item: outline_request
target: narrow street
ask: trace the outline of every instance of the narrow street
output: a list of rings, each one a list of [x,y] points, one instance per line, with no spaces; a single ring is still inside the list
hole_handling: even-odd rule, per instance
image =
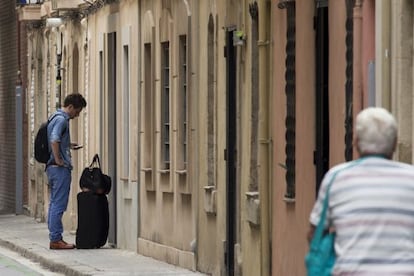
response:
[[[392,114],[398,124],[392,155],[387,152],[386,158],[414,166],[414,0],[55,0],[1,0],[0,5],[0,175],[0,247],[18,254],[0,253],[0,275],[136,276],[306,276],[306,257],[309,252],[308,231],[320,220],[319,193],[325,190],[328,170],[340,164],[360,159],[361,153],[355,138],[360,131],[357,124],[357,114],[370,107],[382,107]],[[83,172],[97,172],[94,183],[112,187],[103,195],[84,193]],[[38,129],[57,112],[65,116],[52,121],[43,140],[46,163],[36,158]],[[367,262],[372,267],[375,254],[364,260],[352,256],[343,263]],[[49,241],[59,239],[63,227],[63,241],[77,246],[55,245]],[[81,108],[69,98],[80,95],[85,100]],[[387,251],[384,263],[400,264],[403,258],[390,259]],[[373,225],[357,218],[350,225]],[[397,220],[392,227],[405,227]],[[62,176],[54,177],[54,171],[62,172]],[[342,262],[339,250],[337,264]],[[100,162],[92,162],[98,154]],[[395,235],[403,240],[407,235]],[[369,200],[374,194],[365,193]]]

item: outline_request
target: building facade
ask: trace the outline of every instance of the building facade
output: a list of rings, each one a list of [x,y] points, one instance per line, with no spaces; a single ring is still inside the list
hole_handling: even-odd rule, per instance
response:
[[[29,213],[42,221],[47,215],[48,197],[47,180],[44,174],[44,167],[33,160],[33,139],[38,126],[57,108],[68,93],[82,92],[89,104],[81,116],[71,122],[71,136],[73,141],[85,145],[83,150],[72,153],[74,162],[73,181],[69,205],[64,217],[65,229],[75,233],[77,220],[76,195],[79,191],[78,182],[80,173],[95,153],[100,153],[103,169],[113,178],[113,188],[109,196],[111,225],[108,242],[118,247],[127,249],[187,268],[217,275],[270,275],[270,157],[271,142],[269,126],[270,72],[270,3],[266,1],[137,1],[51,1],[18,7],[20,22],[26,23],[28,50],[27,93],[30,135],[27,142],[30,146],[29,179]]]
[[[89,106],[71,124],[72,141],[84,145],[83,149],[73,153],[74,168],[70,201],[64,220],[65,230],[76,233],[78,180],[81,172],[96,152],[100,155],[103,170],[112,177],[113,187],[108,197],[110,205],[110,223],[109,244],[190,269],[214,275],[305,275],[303,261],[307,250],[306,233],[309,226],[308,219],[321,179],[328,168],[340,162],[357,158],[352,142],[354,116],[363,108],[370,105],[384,106],[394,112],[402,125],[396,158],[412,164],[412,123],[412,96],[412,1],[339,0],[229,0],[225,1],[167,0],[51,0],[17,7],[19,21],[24,31],[27,61],[19,63],[25,94],[26,116],[27,178],[27,210],[31,216],[43,221],[47,216],[48,188],[43,166],[33,160],[33,140],[38,127],[59,106],[67,93],[78,92],[85,96]]]

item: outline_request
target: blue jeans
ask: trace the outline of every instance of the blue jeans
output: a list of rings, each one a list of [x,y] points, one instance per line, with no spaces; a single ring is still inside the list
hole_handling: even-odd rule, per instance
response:
[[[71,180],[71,171],[68,167],[48,166],[46,172],[48,177],[50,189],[50,200],[48,214],[48,220],[49,238],[52,242],[61,240],[63,231],[62,218],[64,212],[67,208],[69,196]]]

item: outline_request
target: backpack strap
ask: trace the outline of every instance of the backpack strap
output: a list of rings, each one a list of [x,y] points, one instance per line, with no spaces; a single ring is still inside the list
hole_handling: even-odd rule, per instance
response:
[[[59,116],[62,116],[64,119],[64,117],[61,113],[57,112],[56,112],[50,116],[47,121],[47,128],[49,124],[55,117]],[[49,137],[47,132],[48,145],[49,157],[51,153],[52,152],[51,147],[49,140]],[[66,126],[62,131],[61,135],[64,136],[62,135],[64,134],[66,130]],[[47,163],[46,162],[45,170],[46,170],[49,164]],[[50,157],[49,158],[50,160]]]
[[[64,117],[61,113],[57,112],[56,112],[50,116],[48,120],[48,125],[55,117],[59,116],[62,116],[64,119]],[[66,127],[65,127],[62,132],[61,135],[63,135],[66,130]]]

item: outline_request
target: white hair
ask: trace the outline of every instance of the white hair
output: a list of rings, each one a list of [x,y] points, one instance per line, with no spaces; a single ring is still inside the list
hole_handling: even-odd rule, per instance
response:
[[[391,157],[394,151],[397,137],[397,124],[393,115],[384,108],[376,107],[370,107],[363,110],[357,115],[355,128],[358,150],[361,155],[368,154],[377,154],[384,155],[388,157]]]

